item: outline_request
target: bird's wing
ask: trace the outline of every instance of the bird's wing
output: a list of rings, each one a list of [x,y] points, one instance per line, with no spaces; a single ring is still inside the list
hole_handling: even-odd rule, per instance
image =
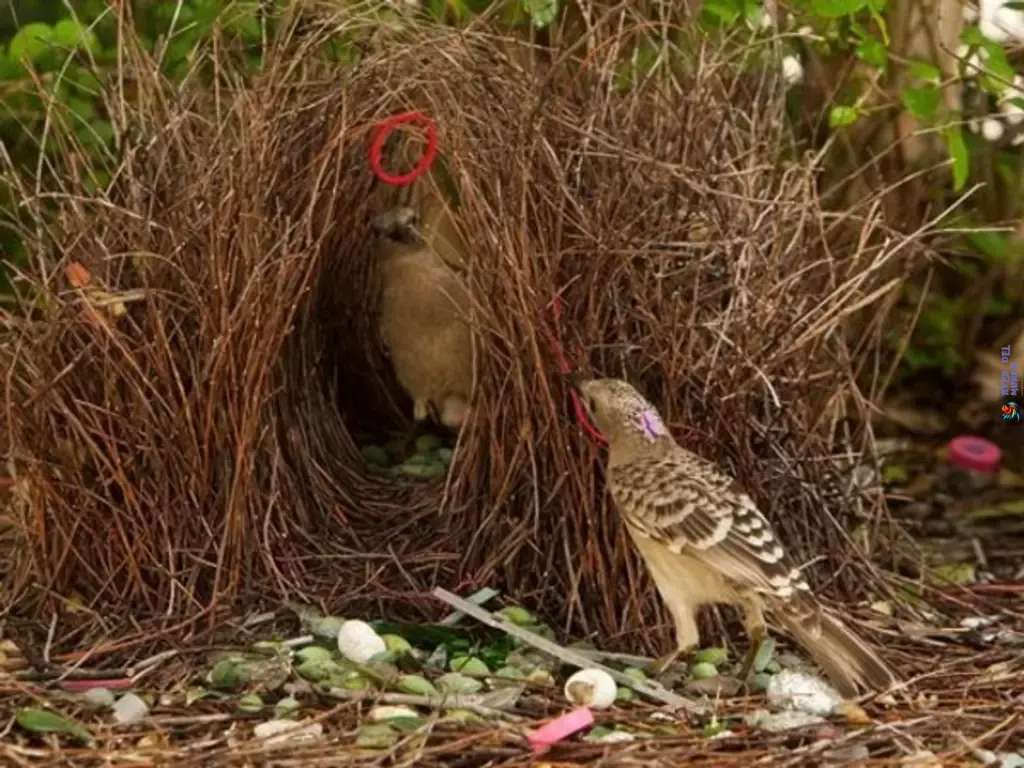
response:
[[[636,460],[613,467],[611,479],[612,493],[627,523],[643,534],[665,545],[668,549],[703,561],[720,572],[735,585],[785,600],[810,589],[798,570],[793,567],[769,523],[750,498],[732,478],[698,457],[673,456]]]

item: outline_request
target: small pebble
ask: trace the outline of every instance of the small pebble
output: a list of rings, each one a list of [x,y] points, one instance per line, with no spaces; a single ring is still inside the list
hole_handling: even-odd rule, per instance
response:
[[[110,707],[114,705],[115,701],[114,695],[109,689],[100,687],[98,688],[91,688],[84,693],[83,697],[92,704],[99,707]]]
[[[135,723],[141,720],[147,716],[149,712],[149,706],[139,697],[133,693],[129,692],[120,697],[113,707],[114,717],[117,722],[123,724]]]

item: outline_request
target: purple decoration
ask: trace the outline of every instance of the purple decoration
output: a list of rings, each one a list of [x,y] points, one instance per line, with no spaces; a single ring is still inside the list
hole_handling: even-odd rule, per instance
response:
[[[649,408],[640,413],[640,425],[645,437],[652,442],[658,437],[667,435],[668,433],[656,410],[652,408]]]

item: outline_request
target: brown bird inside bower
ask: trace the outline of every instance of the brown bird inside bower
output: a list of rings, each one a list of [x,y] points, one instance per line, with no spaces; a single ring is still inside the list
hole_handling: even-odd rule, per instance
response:
[[[81,594],[91,607],[128,606],[133,615],[194,618],[243,598],[311,600],[347,615],[436,616],[442,608],[424,595],[435,584],[462,590],[486,583],[516,596],[566,630],[600,633],[602,645],[638,651],[670,648],[671,629],[593,469],[599,451],[574,421],[552,338],[552,302],[559,293],[565,303],[558,333],[572,361],[604,375],[626,377],[656,403],[682,442],[740,477],[801,564],[823,555],[808,570],[809,581],[837,599],[860,597],[873,581],[845,531],[877,519],[881,498],[849,495],[850,452],[871,451],[870,437],[852,425],[865,409],[852,375],[865,345],[841,325],[890,274],[894,246],[882,247],[870,209],[848,213],[841,225],[818,207],[813,170],[788,146],[775,76],[740,75],[725,55],[704,49],[685,67],[659,69],[625,95],[613,87],[612,46],[598,45],[585,62],[562,56],[558,69],[525,71],[481,33],[410,26],[345,73],[308,55],[310,44],[278,46],[261,75],[244,86],[225,60],[216,101],[195,84],[172,92],[143,53],[136,53],[137,93],[124,104],[126,148],[109,197],[87,191],[80,170],[46,181],[64,187],[56,219],[32,203],[42,236],[28,233],[32,267],[21,287],[42,298],[20,316],[0,349],[7,387],[6,427],[20,488],[16,522],[22,538],[5,575],[6,594],[20,611],[46,613],[56,595]],[[410,415],[374,333],[373,218],[395,195],[375,182],[366,162],[370,131],[379,120],[412,108],[435,119],[449,172],[459,191],[458,227],[472,255],[467,269],[479,355],[475,413],[446,478],[424,483],[381,477],[367,470],[360,443],[407,428]],[[122,298],[123,313],[95,303],[97,289]]]

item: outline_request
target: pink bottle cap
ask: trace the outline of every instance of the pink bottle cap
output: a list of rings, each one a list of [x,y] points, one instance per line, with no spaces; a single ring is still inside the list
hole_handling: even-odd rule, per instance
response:
[[[582,707],[573,710],[551,721],[540,728],[531,732],[527,738],[535,753],[544,752],[551,746],[588,727],[595,722],[590,708]]]
[[[962,469],[967,469],[982,472],[993,472],[998,468],[1001,458],[1001,451],[996,444],[983,438],[972,436],[958,436],[949,442],[949,456],[952,464]]]

